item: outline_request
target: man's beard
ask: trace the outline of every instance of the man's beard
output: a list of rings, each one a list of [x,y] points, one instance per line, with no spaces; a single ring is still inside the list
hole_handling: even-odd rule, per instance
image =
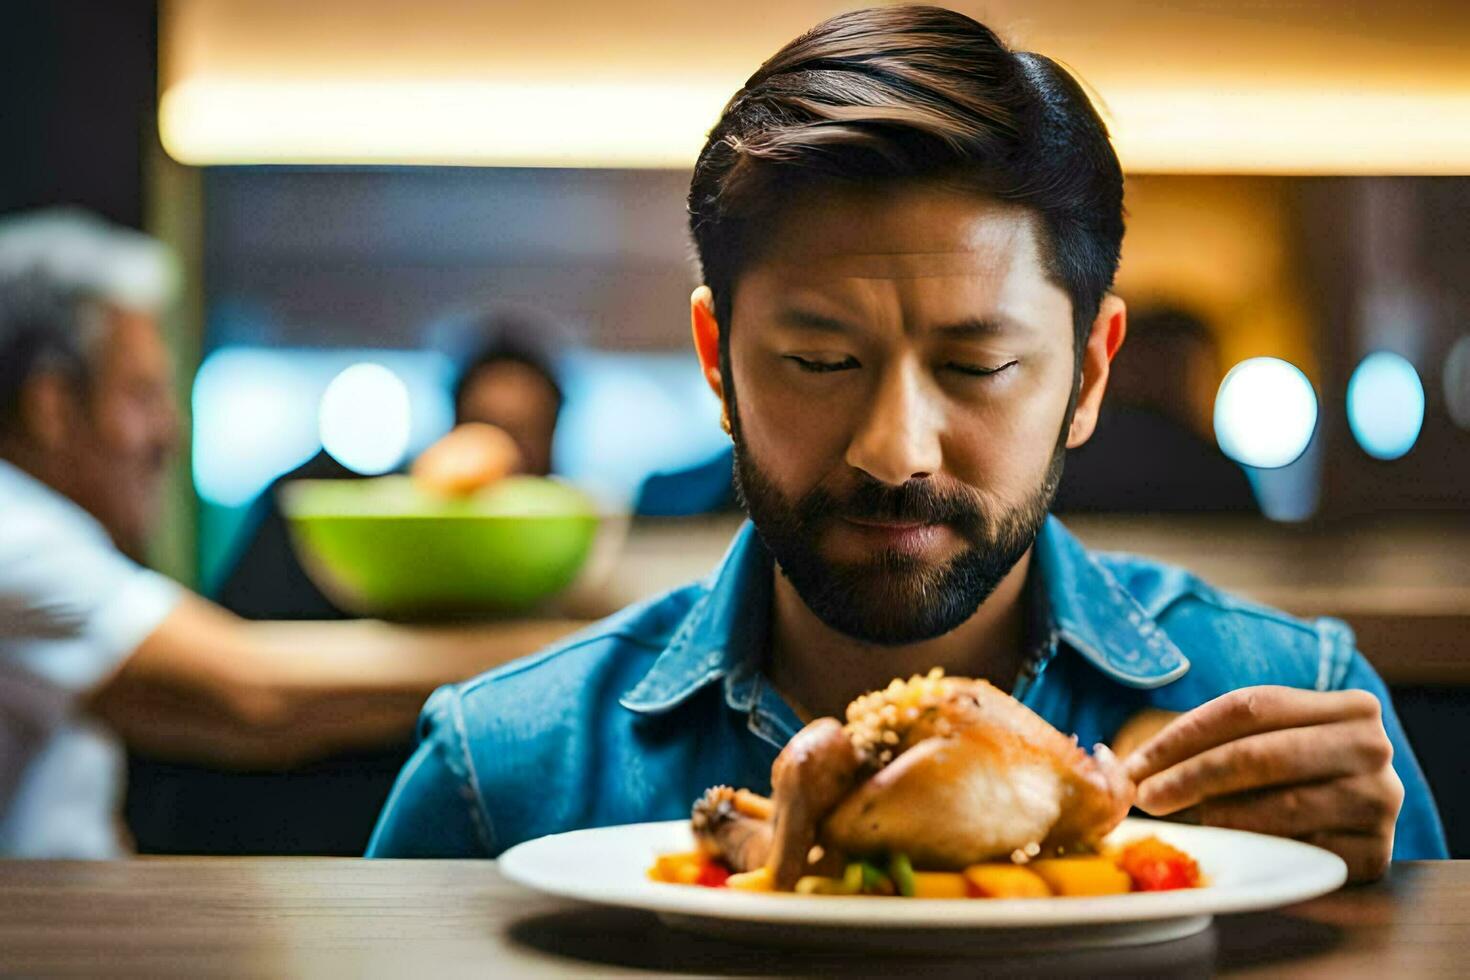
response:
[[[793,503],[769,479],[743,443],[737,421],[734,434],[736,491],[766,546],[807,607],[828,627],[864,642],[885,645],[911,644],[946,634],[970,618],[1034,543],[1055,495],[1065,455],[1064,443],[1059,441],[1040,486],[1019,506],[997,513],[989,512],[977,494],[960,489],[942,489],[930,479],[917,479],[892,487],[857,471],[859,484],[841,499],[818,486]],[[933,564],[893,549],[877,550],[867,561],[840,564],[823,558],[820,546],[827,530],[848,517],[870,522],[939,524],[950,528],[966,543],[963,551],[942,564]]]

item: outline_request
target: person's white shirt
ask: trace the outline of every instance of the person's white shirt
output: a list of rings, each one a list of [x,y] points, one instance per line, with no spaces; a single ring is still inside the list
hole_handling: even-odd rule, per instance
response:
[[[183,594],[182,586],[133,562],[116,549],[104,528],[84,509],[12,465],[0,459],[0,856],[31,857],[109,858],[125,852],[118,829],[123,773],[122,749],[101,725],[87,718],[80,706],[85,695],[103,683],[171,612]]]

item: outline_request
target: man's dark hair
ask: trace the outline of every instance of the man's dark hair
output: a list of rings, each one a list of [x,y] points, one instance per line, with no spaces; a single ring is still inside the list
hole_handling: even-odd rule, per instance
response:
[[[13,432],[18,428],[22,395],[26,384],[39,373],[48,371],[65,375],[81,385],[90,375],[89,353],[95,333],[91,328],[94,299],[84,292],[56,285],[42,274],[25,273],[0,277],[0,435]]]
[[[516,363],[534,370],[544,378],[553,394],[558,412],[564,400],[555,365],[557,341],[560,331],[558,324],[539,314],[519,309],[501,309],[478,315],[466,324],[466,330],[477,338],[477,344],[464,361],[453,391],[453,400],[456,416],[461,414],[465,395],[475,376],[483,369],[499,363]]]
[[[720,329],[721,364],[727,379],[733,291],[736,279],[757,256],[760,241],[787,203],[815,185],[938,179],[1032,210],[1039,216],[1045,269],[1071,298],[1078,355],[1116,270],[1123,236],[1122,172],[1103,123],[1077,81],[1054,62],[1038,54],[1010,51],[990,29],[964,15],[938,7],[904,6],[855,11],[830,18],[785,46],[755,72],[727,106],[697,159],[688,202],[691,228]]]

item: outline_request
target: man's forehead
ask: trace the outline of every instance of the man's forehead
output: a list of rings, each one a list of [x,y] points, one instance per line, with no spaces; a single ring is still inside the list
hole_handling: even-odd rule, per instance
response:
[[[105,307],[108,320],[117,336],[137,341],[158,339],[159,327],[157,314],[149,311],[118,305],[109,305]]]
[[[968,279],[978,276],[990,278],[1007,273],[1018,261],[1025,262],[1030,256],[1024,252],[997,249],[991,250],[889,252],[836,252],[825,255],[794,256],[787,262],[774,257],[763,265],[781,279],[813,282],[831,279],[876,280]]]
[[[1033,214],[1029,210],[951,188],[917,185],[889,192],[826,191],[798,201],[778,220],[752,269],[762,268],[783,278],[836,277],[893,279],[1004,274],[1016,265],[1041,267]]]
[[[103,341],[106,360],[111,364],[132,367],[142,363],[163,369],[169,365],[169,353],[161,331],[157,314],[148,311],[114,305],[106,307],[106,320],[108,327]]]

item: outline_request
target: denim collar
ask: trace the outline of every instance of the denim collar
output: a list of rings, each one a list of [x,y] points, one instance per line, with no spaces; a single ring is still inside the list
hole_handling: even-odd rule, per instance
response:
[[[671,711],[707,685],[723,680],[726,702],[732,709],[751,713],[751,729],[767,737],[789,737],[797,723],[794,715],[764,679],[761,671],[769,617],[772,559],[749,521],[744,523],[673,638],[641,680],[619,700],[625,708],[645,715]],[[1048,517],[1036,541],[1032,568],[1041,578],[1046,611],[1055,634],[1112,681],[1133,688],[1156,688],[1177,679],[1189,669],[1189,662],[1141,606],[1058,520]]]
[[[1050,620],[1057,636],[1108,678],[1127,687],[1146,689],[1157,688],[1178,679],[1190,669],[1189,661],[1149,614],[1101,563],[1055,517],[1049,516],[1037,538],[1033,555],[1033,572],[1041,577]]]
[[[703,591],[662,653],[641,680],[619,700],[624,707],[640,713],[662,713],[673,709],[703,687],[718,680],[725,680],[727,703],[738,710],[749,710],[757,698],[770,609],[772,559],[748,520],[740,528],[720,564],[705,581]]]

